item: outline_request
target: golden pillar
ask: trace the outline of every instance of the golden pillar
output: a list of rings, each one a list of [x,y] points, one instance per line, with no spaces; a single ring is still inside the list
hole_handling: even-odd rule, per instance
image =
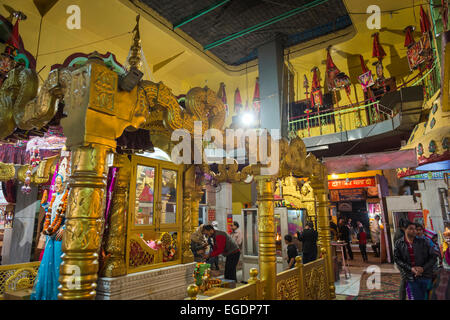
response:
[[[258,216],[259,249],[259,263],[261,279],[265,281],[265,300],[275,300],[276,296],[276,247],[275,236],[274,205],[274,200],[275,182],[273,178],[261,176],[256,177],[257,184]]]
[[[114,157],[114,167],[118,167],[118,174],[116,178],[116,184],[114,190],[111,206],[111,211],[109,217],[109,230],[105,240],[105,253],[111,255],[106,262],[101,275],[105,277],[118,277],[126,274],[125,256],[126,242],[126,232],[127,228],[126,224],[127,218],[127,203],[131,172],[131,163],[126,155],[120,155],[116,154]]]
[[[336,297],[335,293],[334,276],[330,238],[331,238],[330,231],[329,211],[327,190],[325,189],[322,181],[315,181],[312,186],[317,200],[317,215],[318,237],[318,242],[321,248],[326,250],[326,266],[328,277],[327,275],[329,286],[331,300]]]
[[[107,175],[106,170],[106,158],[109,147],[97,145],[72,148],[72,155],[71,176],[69,182],[70,191],[62,247],[63,254],[59,280],[60,284],[58,298],[62,300],[76,300],[95,299],[97,276],[99,264],[98,257],[102,236],[103,216]]]
[[[195,232],[198,226],[199,222],[199,203],[202,197],[203,193],[203,191],[196,191],[192,193],[191,203],[191,207],[192,227],[193,232]]]
[[[192,215],[193,203],[193,197],[195,182],[195,166],[191,166],[185,170],[184,175],[183,203],[183,212],[182,241],[182,263],[189,263],[194,261],[194,257],[192,252],[190,249],[191,235],[193,231]],[[197,222],[198,220],[198,206],[197,208]]]

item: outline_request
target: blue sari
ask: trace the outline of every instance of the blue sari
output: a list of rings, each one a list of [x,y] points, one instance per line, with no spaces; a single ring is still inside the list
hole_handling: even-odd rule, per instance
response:
[[[37,277],[30,300],[58,300],[59,272],[60,266],[62,262],[61,256],[62,254],[62,241],[56,241],[54,237],[47,236],[47,239],[44,254],[39,269]]]
[[[44,253],[39,269],[36,282],[33,288],[30,300],[58,300],[59,275],[59,271],[62,260],[62,241],[55,240],[56,234],[47,237]],[[51,223],[56,217],[57,209],[62,199],[63,195],[62,193],[58,193],[54,202],[51,217]],[[60,228],[64,229],[65,218],[63,220]]]

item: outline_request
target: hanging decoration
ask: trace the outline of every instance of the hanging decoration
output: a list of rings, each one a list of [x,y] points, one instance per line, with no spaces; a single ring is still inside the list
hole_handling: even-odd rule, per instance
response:
[[[419,69],[421,74],[424,68],[429,69],[431,68],[434,60],[430,40],[430,35],[431,25],[428,16],[421,5],[420,14],[420,25],[422,36],[418,42],[414,41],[413,34],[415,28],[413,26],[409,26],[405,28],[405,47],[408,47],[407,54],[407,58],[409,66],[411,71]],[[424,67],[421,65],[425,63]]]
[[[441,0],[441,8],[440,12],[442,17],[443,26],[443,30],[444,32],[447,31],[448,27],[448,0]]]
[[[377,59],[379,60],[373,64],[377,67],[376,68],[377,82],[383,82],[385,78],[384,77],[384,73],[382,61],[386,55],[386,54],[383,48],[380,43],[379,37],[379,33],[377,32],[372,35],[373,39],[374,37],[373,44],[373,48],[372,57]]]
[[[415,30],[415,27],[413,26],[408,26],[404,29],[405,35],[405,41],[404,45],[407,49],[408,48],[414,44],[415,42],[413,34]]]
[[[36,65],[36,61],[32,54],[25,50],[22,38],[20,37],[19,26],[21,22],[26,20],[27,16],[23,13],[15,10],[7,6],[7,9],[11,15],[8,19],[1,15],[0,16],[0,26],[3,26],[0,30],[0,42],[5,46],[1,46],[5,49],[0,54],[0,76],[4,77],[5,69],[4,71],[6,65],[8,71],[20,64],[24,65],[26,68],[35,69]],[[16,19],[15,23],[12,22]]]
[[[431,24],[427,13],[423,8],[421,4],[420,9],[420,26],[422,34],[430,32],[431,28]]]
[[[375,84],[372,73],[368,68],[365,63],[364,59],[362,55],[360,55],[360,58],[361,66],[363,74],[359,76],[359,81],[362,87],[364,92],[367,92],[369,87],[370,87]]]
[[[339,91],[340,89],[344,89],[351,104],[350,94],[351,92],[351,82],[349,77],[344,73],[339,70],[334,63],[330,53],[331,47],[330,45],[327,49],[326,71],[327,77],[327,85],[329,90],[334,92],[336,103],[338,102],[336,91]]]
[[[337,75],[341,73],[341,72],[334,63],[331,56],[330,51],[331,47],[330,45],[327,49],[326,69],[327,79],[327,86],[329,91],[332,91],[336,89],[336,79]]]
[[[259,77],[257,77],[256,80],[254,92],[253,101],[253,109],[256,114],[259,115],[261,106],[260,99],[260,92],[259,81]]]
[[[309,135],[310,137],[310,128],[309,115],[312,110],[310,107],[311,106],[309,102],[310,102],[309,97],[309,83],[308,79],[306,75],[304,75],[304,79],[303,86],[305,90],[305,94],[307,102],[305,111],[307,115],[308,137]]]
[[[234,102],[234,106],[235,114],[240,114],[240,113],[243,107],[240,92],[238,87],[235,92]]]
[[[226,117],[230,116],[229,115],[229,107],[227,101],[225,86],[226,85],[222,82],[221,81],[220,86],[218,93],[218,96],[221,100],[224,105],[226,112]]]
[[[319,111],[319,107],[323,105],[323,97],[319,80],[318,76],[318,72],[319,68],[315,67],[310,71],[313,72],[313,77],[311,91],[311,106],[317,107],[318,112]]]

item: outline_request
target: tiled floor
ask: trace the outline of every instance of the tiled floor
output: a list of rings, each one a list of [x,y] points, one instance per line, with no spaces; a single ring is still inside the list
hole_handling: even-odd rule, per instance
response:
[[[359,294],[360,282],[362,272],[351,270],[351,276],[347,279],[342,275],[339,281],[335,282],[336,291],[335,289],[335,291],[337,295],[345,295],[356,296]]]

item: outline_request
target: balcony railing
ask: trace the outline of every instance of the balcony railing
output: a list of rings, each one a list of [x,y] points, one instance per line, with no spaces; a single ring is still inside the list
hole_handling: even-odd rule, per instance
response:
[[[334,108],[317,112],[313,112],[296,117],[290,118],[289,125],[289,133],[291,138],[298,136],[301,138],[311,137],[348,131],[375,124],[387,120],[392,119],[400,110],[387,107],[380,103],[383,94],[372,100],[367,100],[357,104],[348,105],[337,108]],[[398,87],[397,91],[405,87],[421,85],[423,86],[425,100],[431,99],[440,88],[440,68],[438,68],[438,61],[436,60],[431,69],[424,74],[419,73],[407,82]]]

